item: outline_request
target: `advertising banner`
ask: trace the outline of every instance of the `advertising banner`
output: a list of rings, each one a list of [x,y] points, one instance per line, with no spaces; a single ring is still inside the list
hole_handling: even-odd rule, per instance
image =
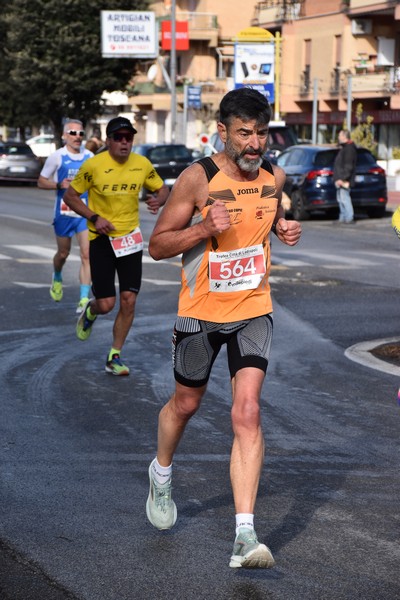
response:
[[[156,58],[158,55],[158,36],[157,32],[154,12],[146,11],[101,11],[101,44],[102,56],[106,58]]]
[[[274,57],[275,43],[235,43],[234,66],[234,78],[235,88],[246,87],[250,87],[259,91],[264,94],[270,103],[274,103],[274,78],[275,74],[274,63]]]
[[[189,50],[189,40],[188,21],[176,21],[175,26],[175,46],[176,50],[180,51],[184,51]],[[161,46],[163,50],[171,50],[171,20],[161,21]]]

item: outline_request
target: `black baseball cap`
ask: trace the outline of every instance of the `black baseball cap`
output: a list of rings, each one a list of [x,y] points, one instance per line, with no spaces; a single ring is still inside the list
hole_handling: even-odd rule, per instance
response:
[[[137,131],[133,126],[131,122],[127,118],[121,117],[117,117],[110,120],[107,125],[106,130],[106,134],[108,138],[112,134],[121,129],[127,129],[136,135]]]

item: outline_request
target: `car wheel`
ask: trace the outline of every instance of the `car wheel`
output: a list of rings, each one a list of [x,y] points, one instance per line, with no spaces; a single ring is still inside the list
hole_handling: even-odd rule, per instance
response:
[[[291,202],[293,218],[298,221],[302,221],[310,219],[310,213],[305,209],[303,199],[301,193],[297,190],[293,192],[291,198]]]
[[[380,218],[384,217],[386,211],[386,207],[384,206],[380,206],[378,207],[373,207],[368,209],[367,211],[367,215],[371,218]]]

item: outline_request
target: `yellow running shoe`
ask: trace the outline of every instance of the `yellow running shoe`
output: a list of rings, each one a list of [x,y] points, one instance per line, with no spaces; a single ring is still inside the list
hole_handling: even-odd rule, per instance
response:
[[[76,309],[76,313],[79,314],[82,312],[86,305],[89,301],[89,298],[85,297],[87,298],[82,298],[79,302]]]
[[[79,340],[86,341],[89,337],[92,330],[92,326],[98,315],[95,315],[94,319],[89,319],[87,315],[87,309],[89,305],[89,300],[83,309],[76,326],[76,334]]]
[[[107,360],[105,368],[106,372],[113,375],[122,376],[129,376],[129,367],[123,364],[120,358],[120,354],[113,354],[111,360]]]
[[[63,296],[63,289],[62,282],[53,280],[52,285],[49,291],[50,291],[50,295],[53,300],[57,302],[61,301],[61,300]]]

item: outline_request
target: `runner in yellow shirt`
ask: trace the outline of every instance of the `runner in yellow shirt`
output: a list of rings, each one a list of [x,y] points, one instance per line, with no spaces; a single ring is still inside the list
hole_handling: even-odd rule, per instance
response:
[[[113,328],[113,342],[106,361],[105,372],[120,376],[129,375],[129,368],[121,361],[121,351],[133,322],[136,299],[141,286],[143,241],[139,219],[139,193],[143,186],[152,192],[147,201],[149,210],[155,215],[168,197],[169,189],[163,182],[148,159],[131,152],[135,129],[127,118],[117,117],[109,122],[106,129],[108,149],[85,162],[71,183],[64,197],[66,204],[88,220],[93,299],[86,304],[78,320],[76,329],[77,337],[83,341],[89,338],[96,316],[109,313],[114,307],[116,302],[115,273],[118,273],[120,302]],[[88,207],[81,201],[80,196],[88,190]]]
[[[399,238],[400,240],[400,205],[395,211],[392,216],[392,226],[396,234]]]

